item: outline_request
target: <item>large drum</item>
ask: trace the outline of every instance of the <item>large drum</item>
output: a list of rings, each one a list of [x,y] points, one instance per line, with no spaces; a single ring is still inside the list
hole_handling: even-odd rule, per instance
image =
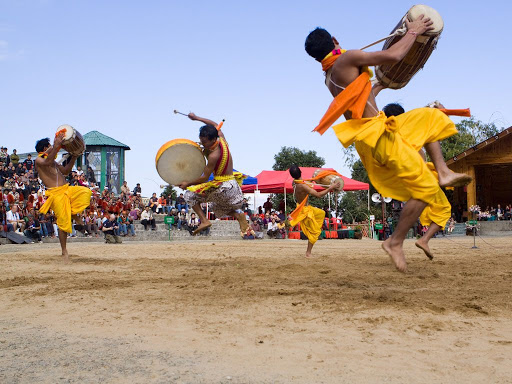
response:
[[[175,139],[164,144],[159,150],[156,156],[156,165],[157,171],[162,179],[171,185],[178,185],[184,182],[190,182],[195,180],[201,176],[206,164],[205,158],[198,144],[188,139]]]
[[[405,20],[413,21],[423,14],[426,18],[430,18],[433,23],[433,30],[427,31],[425,34],[417,36],[415,41],[412,47],[405,57],[398,63],[389,65],[381,65],[376,67],[376,76],[379,82],[387,88],[396,89],[403,88],[412,78],[423,67],[435,48],[444,26],[443,20],[438,12],[434,9],[425,5],[416,5],[411,8],[394,29],[392,33],[396,32],[399,29],[405,29]],[[383,50],[387,49],[397,42],[402,38],[403,34],[389,37],[384,44]]]
[[[327,187],[338,181],[339,181],[340,185],[340,187],[335,189],[335,191],[341,192],[343,190],[344,182],[343,178],[337,175],[330,174],[323,177],[317,180],[316,179],[316,183]],[[318,169],[312,174],[313,178],[317,177],[324,170]]]
[[[85,150],[85,144],[82,135],[70,125],[62,125],[58,127],[57,133],[64,132],[64,135],[62,143],[62,147],[73,156],[79,156],[83,154]]]

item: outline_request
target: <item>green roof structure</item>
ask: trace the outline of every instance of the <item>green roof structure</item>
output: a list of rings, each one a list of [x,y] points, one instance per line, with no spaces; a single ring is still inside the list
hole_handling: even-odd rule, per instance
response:
[[[97,131],[92,131],[83,135],[84,143],[85,141],[86,146],[105,146],[118,147],[122,148],[126,150],[130,150],[130,147],[116,140]]]

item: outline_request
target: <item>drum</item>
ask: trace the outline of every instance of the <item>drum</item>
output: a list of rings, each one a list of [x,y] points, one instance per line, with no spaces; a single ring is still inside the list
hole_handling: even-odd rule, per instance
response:
[[[82,136],[79,132],[69,125],[60,125],[58,129],[57,133],[64,132],[64,137],[62,143],[62,147],[73,156],[79,156],[84,153],[85,149],[85,144]]]
[[[434,29],[416,37],[416,40],[408,53],[400,62],[389,65],[381,65],[376,67],[376,76],[379,82],[387,88],[396,89],[404,88],[412,78],[423,67],[435,48],[444,26],[443,20],[438,12],[434,9],[425,5],[416,5],[411,8],[394,29],[392,33],[396,32],[399,29],[405,29],[405,20],[414,21],[422,14],[432,20]],[[388,38],[384,44],[383,50],[387,49],[400,40],[403,35],[395,35]]]
[[[158,151],[155,159],[157,171],[162,179],[171,185],[178,185],[184,182],[190,182],[195,180],[201,176],[206,165],[205,158],[198,144],[190,140],[184,139],[175,139],[164,144]]]
[[[343,178],[337,175],[335,175],[331,174],[323,177],[317,180],[316,179],[316,183],[321,185],[324,186],[329,186],[334,183],[338,181],[340,182],[340,187],[333,190],[340,192],[343,190],[344,182]],[[317,177],[323,170],[319,169],[312,174],[313,178]]]

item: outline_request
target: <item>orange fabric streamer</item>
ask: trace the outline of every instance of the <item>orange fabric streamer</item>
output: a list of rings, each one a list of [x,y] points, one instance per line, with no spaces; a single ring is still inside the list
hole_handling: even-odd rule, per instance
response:
[[[56,132],[55,137],[56,137],[60,135],[65,135],[67,131],[65,128],[63,129],[62,129]]]
[[[307,203],[309,195],[307,195],[304,199],[296,208],[293,212],[291,212],[289,216],[290,216],[293,221],[294,221],[298,218],[297,217]]]
[[[343,176],[337,172],[333,170],[323,170],[325,171],[321,171],[316,177],[313,177],[308,179],[304,179],[304,181],[315,181],[327,176],[332,175],[341,176],[339,177]]]
[[[440,108],[439,110],[445,113],[446,115],[467,117],[471,117],[470,109],[469,108],[463,109],[450,109]]]
[[[366,72],[362,72],[355,80],[346,87],[344,91],[337,95],[332,102],[317,127],[313,130],[322,134],[348,110],[352,112],[352,119],[361,119],[371,90],[370,75]]]

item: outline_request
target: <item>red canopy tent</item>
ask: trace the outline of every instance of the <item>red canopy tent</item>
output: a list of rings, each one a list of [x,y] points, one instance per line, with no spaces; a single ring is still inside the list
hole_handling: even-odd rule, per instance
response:
[[[293,193],[293,179],[288,171],[263,171],[255,177],[259,180],[256,185],[246,185],[242,186],[242,191],[245,193],[252,193],[256,190],[258,190],[262,193]],[[369,184],[361,182],[342,176],[344,183],[343,191],[369,190]],[[319,168],[307,167],[300,167],[303,179],[311,178],[313,174]],[[313,187],[320,191],[324,189],[323,187],[317,185]],[[323,170],[329,170],[333,171],[335,169],[329,168],[320,168]]]
[[[288,171],[263,171],[255,177],[258,181],[256,185],[246,185],[242,186],[242,191],[245,193],[253,193],[257,190],[262,193],[282,193],[286,195],[288,193],[293,193],[293,179]],[[367,190],[369,194],[369,184],[341,176],[344,182],[343,191]],[[300,167],[303,179],[313,178],[313,173],[319,168],[307,167]],[[315,184],[314,188],[320,191],[326,189],[321,186]],[[335,171],[332,168],[321,168],[321,170],[326,170]],[[368,196],[368,206],[369,204],[369,195]]]

